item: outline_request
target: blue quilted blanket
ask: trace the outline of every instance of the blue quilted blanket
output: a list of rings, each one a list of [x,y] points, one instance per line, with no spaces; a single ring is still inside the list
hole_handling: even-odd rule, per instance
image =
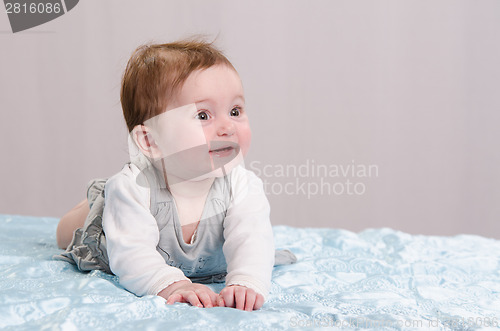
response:
[[[259,311],[246,312],[228,308],[196,308],[184,303],[165,305],[165,299],[153,296],[137,297],[122,288],[115,277],[101,272],[81,273],[68,263],[53,260],[52,256],[61,252],[55,242],[55,231],[59,219],[0,215],[0,329],[17,330],[59,329],[66,330],[132,330],[209,329],[227,330],[240,329],[256,330],[323,329],[329,328],[389,330],[400,329],[444,329],[453,330],[498,328],[500,320],[500,241],[471,235],[463,235],[452,237],[416,236],[388,229],[371,229],[358,233],[334,229],[295,228],[282,226],[274,227],[276,247],[290,249],[298,258],[297,264],[274,267],[270,298]],[[217,292],[224,285],[209,285]]]

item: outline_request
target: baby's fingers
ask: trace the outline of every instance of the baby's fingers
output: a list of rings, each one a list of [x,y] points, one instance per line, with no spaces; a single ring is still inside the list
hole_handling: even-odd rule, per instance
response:
[[[244,310],[245,306],[246,296],[246,288],[238,286],[236,286],[234,290],[234,295],[236,303],[236,307],[235,308],[240,310]]]
[[[170,295],[166,303],[167,304],[172,304],[176,302],[187,302],[194,306],[200,307],[204,307],[203,306],[199,300],[198,297],[194,291],[185,291],[183,292],[177,293]]]
[[[257,295],[255,291],[251,289],[248,289],[246,292],[246,296],[244,310],[248,311],[252,311],[254,309],[254,305],[256,300],[256,297]]]
[[[173,294],[169,296],[167,301],[166,304],[174,304],[176,302],[183,302],[183,298],[181,294],[177,293],[178,294]]]
[[[256,299],[254,306],[255,311],[256,310],[260,309],[263,306],[264,302],[264,298],[261,294],[257,294]]]
[[[232,287],[226,287],[220,292],[218,300],[218,305],[224,307],[234,307],[234,288]]]
[[[242,310],[250,311],[259,309],[263,306],[264,302],[264,297],[252,289],[241,286],[232,285],[225,288],[221,291],[217,300],[218,306],[223,307],[230,307]]]
[[[196,293],[193,291],[188,291],[183,294],[184,300],[194,306],[202,308],[203,306],[198,297],[197,293]]]
[[[209,308],[213,307],[215,301],[215,297],[210,297],[212,296],[208,293],[203,291],[201,291],[197,293],[199,299],[205,308]],[[215,296],[215,293],[214,294]]]

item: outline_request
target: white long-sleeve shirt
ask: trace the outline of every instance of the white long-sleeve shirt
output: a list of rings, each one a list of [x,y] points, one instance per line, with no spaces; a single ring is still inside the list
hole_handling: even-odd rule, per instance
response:
[[[180,269],[168,265],[157,250],[160,234],[156,220],[150,211],[150,189],[137,185],[136,180],[141,170],[131,163],[124,166],[121,172],[112,177],[107,181],[105,189],[105,206],[103,216],[103,228],[106,235],[109,264],[113,273],[119,277],[120,284],[137,295],[155,295],[174,282],[188,279]],[[274,262],[274,244],[270,218],[270,207],[264,192],[262,182],[253,172],[238,166],[233,169],[229,175],[233,197],[226,214],[223,224],[223,234],[224,238],[223,251],[227,265],[226,285],[241,285],[255,290],[266,298],[270,288],[271,275]]]

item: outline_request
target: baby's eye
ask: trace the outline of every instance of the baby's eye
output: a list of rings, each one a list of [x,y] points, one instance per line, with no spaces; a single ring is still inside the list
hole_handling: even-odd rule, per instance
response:
[[[241,112],[241,108],[239,107],[235,107],[230,111],[230,115],[233,116],[240,116]]]
[[[210,117],[208,113],[204,111],[202,111],[200,112],[196,115],[197,120],[198,119],[204,121],[209,119]]]

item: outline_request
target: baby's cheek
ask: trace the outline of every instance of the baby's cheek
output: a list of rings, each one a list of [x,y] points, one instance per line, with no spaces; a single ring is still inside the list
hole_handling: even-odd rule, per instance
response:
[[[246,156],[248,152],[251,142],[251,131],[248,125],[247,127],[243,128],[239,131],[239,142],[240,148],[243,154],[243,156]]]

